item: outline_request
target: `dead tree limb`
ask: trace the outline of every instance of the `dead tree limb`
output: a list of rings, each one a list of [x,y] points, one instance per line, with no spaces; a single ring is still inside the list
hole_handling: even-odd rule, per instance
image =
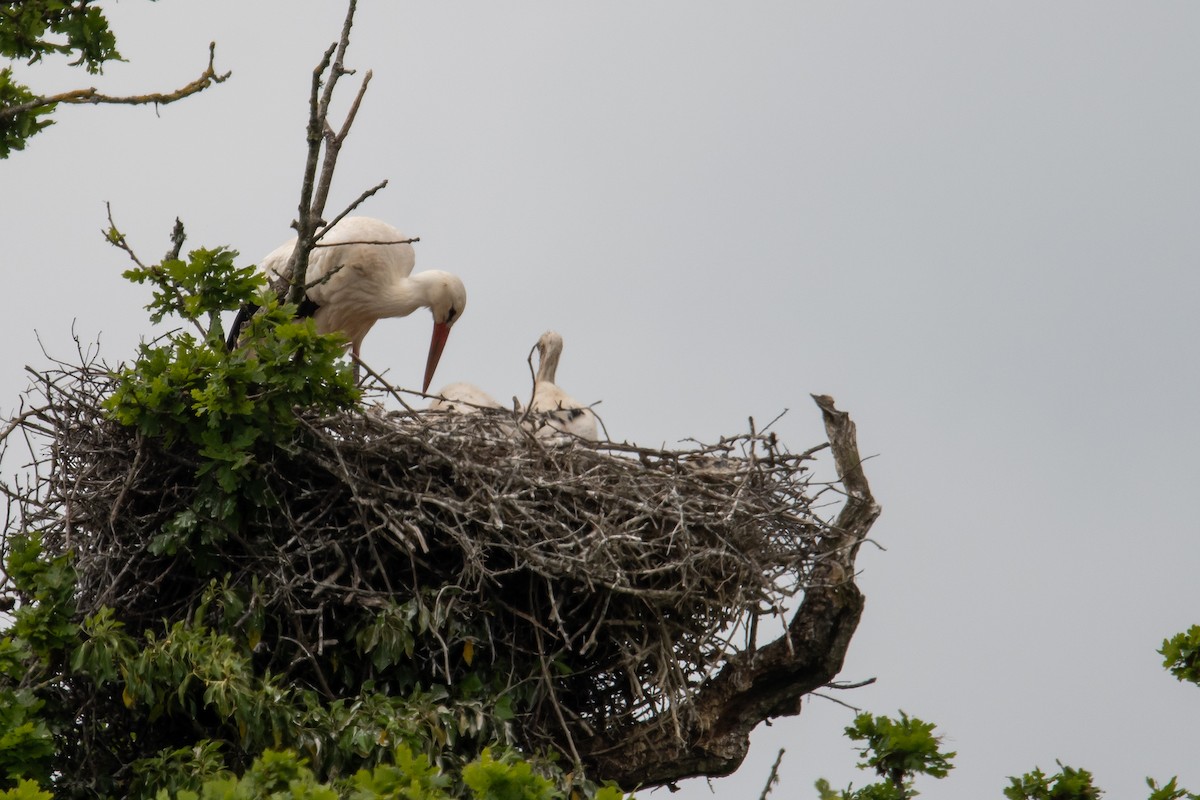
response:
[[[305,280],[309,256],[324,231],[329,229],[323,215],[341,147],[348,135],[372,76],[368,71],[339,131],[335,132],[327,119],[335,89],[340,78],[354,72],[344,66],[356,9],[356,0],[349,0],[340,39],[327,49],[312,76],[306,139],[308,148],[297,219],[293,223],[297,236],[297,242],[288,262],[288,288],[276,287],[281,294],[286,291],[286,301],[299,305],[305,297]],[[350,208],[354,207],[386,185],[385,181],[361,195]]]
[[[330,105],[341,76],[354,74],[354,70],[346,68],[345,59],[356,10],[356,0],[349,0],[339,40],[328,46],[312,73],[309,97],[309,113],[306,131],[307,148],[297,218],[291,223],[298,235],[284,271],[271,285],[279,300],[300,306],[305,299],[309,285],[306,279],[310,255],[328,230],[388,184],[387,179],[366,190],[330,221],[324,218],[327,201],[341,148],[349,134],[373,74],[367,71],[340,127],[336,131],[329,121]],[[237,345],[242,328],[258,310],[258,305],[250,304],[240,309],[231,327],[227,342],[230,350]]]
[[[750,732],[763,720],[800,714],[803,696],[829,683],[839,672],[864,606],[864,597],[853,581],[855,555],[882,508],[874,500],[861,465],[854,423],[828,396],[813,396],[822,413],[838,475],[846,495],[845,504],[822,541],[811,582],[784,635],[767,645],[735,655],[715,676],[701,685],[694,695],[682,737],[678,737],[655,720],[631,724],[618,731],[605,732],[580,748],[593,756],[591,775],[615,782],[627,789],[670,784],[687,777],[728,775],[738,768],[748,753]]]
[[[214,65],[215,43],[210,43],[208,66],[197,79],[171,92],[124,96],[112,96],[103,94],[95,88],[78,89],[54,95],[37,97],[16,105],[0,108],[0,121],[34,109],[60,103],[69,104],[81,104],[166,105],[198,93],[215,84],[222,83],[230,77],[233,72],[229,71],[222,74],[216,73]]]

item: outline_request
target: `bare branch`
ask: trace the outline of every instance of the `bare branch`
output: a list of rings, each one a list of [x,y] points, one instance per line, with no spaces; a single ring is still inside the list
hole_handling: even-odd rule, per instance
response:
[[[780,748],[776,759],[772,767],[765,785],[760,796],[760,800],[766,800],[778,782],[778,774],[780,765],[785,752],[785,748]]]
[[[420,417],[416,415],[416,411],[404,398],[398,389],[372,368],[362,359],[351,354],[351,358],[354,359],[356,366],[363,370],[375,381],[378,388],[391,396],[398,401],[405,410],[414,414],[415,418],[419,419]]]
[[[109,228],[104,233],[106,240],[127,254],[134,264],[143,269],[147,269],[137,256],[128,242],[124,234],[121,233],[116,226],[113,217],[111,207],[111,203],[106,202],[107,217],[109,222]]]
[[[334,244],[329,244],[318,241],[314,246],[314,249],[325,247],[359,244],[383,246],[401,244],[410,244],[420,242],[420,237],[390,240],[344,240]]]
[[[177,217],[171,233],[172,249],[167,252],[163,260],[176,260],[180,258],[183,245],[186,240],[186,233],[181,219]]]
[[[323,222],[318,211],[314,212],[313,197],[316,190],[315,182],[320,160],[324,119],[322,115],[321,90],[323,76],[328,69],[337,46],[336,42],[327,49],[317,67],[313,69],[309,102],[310,114],[306,131],[307,151],[297,220],[292,223],[297,233],[297,241],[285,271],[288,282],[280,290],[286,293],[287,302],[298,305],[303,301],[308,259],[317,229]]]
[[[356,7],[356,0],[350,0],[339,40],[328,48],[313,73],[309,103],[310,111],[306,134],[308,148],[298,217],[293,226],[297,232],[297,241],[286,268],[288,284],[277,287],[281,293],[286,292],[287,301],[298,305],[303,301],[306,272],[311,251],[326,230],[375,193],[388,185],[386,180],[363,193],[331,223],[324,222],[324,212],[341,147],[348,135],[372,76],[370,70],[366,75],[339,131],[335,133],[328,119],[329,110],[337,83],[341,76],[354,73],[344,66]]]
[[[298,220],[292,225],[302,234],[300,228],[311,214],[312,202],[322,143],[322,124],[320,96],[324,73],[328,69],[337,46],[335,42],[328,47],[317,66],[313,68],[309,102],[309,119],[306,129],[307,150],[305,167],[303,175]],[[317,223],[310,227],[315,230]]]
[[[335,132],[328,119],[330,107],[338,81],[344,75],[354,73],[344,65],[356,8],[356,0],[349,0],[339,40],[328,47],[312,74],[309,99],[309,115],[306,131],[307,150],[297,217],[292,224],[297,233],[296,241],[286,265],[272,286],[280,300],[299,306],[303,303],[308,288],[307,275],[311,253],[328,231],[370,197],[387,186],[387,179],[365,191],[328,224],[323,216],[341,148],[351,129],[372,76],[368,70],[339,130]],[[227,340],[227,347],[235,347],[242,327],[259,308],[248,305],[239,310]]]
[[[10,419],[8,424],[0,433],[0,442],[6,441],[9,435],[15,430],[26,425],[30,419],[41,415],[51,408],[47,405],[40,406],[28,409]]]
[[[862,709],[859,707],[818,691],[810,692],[810,696],[826,700],[842,706],[857,713],[861,713]]]
[[[324,138],[325,144],[325,155],[322,167],[322,172],[313,206],[319,213],[323,213],[341,147],[346,138],[373,73],[368,71],[363,81],[344,122],[340,133],[334,134],[325,117],[326,134]],[[376,190],[387,184],[385,180]]]
[[[347,216],[366,200],[388,185],[388,181],[384,180],[375,186],[365,191],[340,213],[315,236],[314,247],[321,246],[320,241],[328,231],[334,227],[337,223]],[[420,240],[415,238],[393,242],[368,242],[374,244],[411,243]]]
[[[219,75],[214,69],[215,43],[210,43],[209,60],[208,66],[197,79],[172,92],[125,96],[112,96],[103,94],[95,88],[79,89],[44,97],[38,97],[17,105],[0,108],[0,120],[8,118],[36,108],[62,103],[67,104],[106,104],[139,105],[149,104],[166,105],[198,93],[215,84],[222,83],[232,75],[231,70]]]

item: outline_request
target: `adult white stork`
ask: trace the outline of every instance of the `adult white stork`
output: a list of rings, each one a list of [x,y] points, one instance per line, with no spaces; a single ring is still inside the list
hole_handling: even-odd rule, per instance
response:
[[[571,397],[555,383],[557,366],[563,347],[562,337],[554,331],[547,331],[540,337],[536,347],[539,353],[539,367],[536,375],[534,393],[530,409],[535,413],[545,415],[546,420],[543,427],[538,429],[538,435],[554,436],[556,432],[566,433],[592,441],[598,440],[597,419],[591,410]]]
[[[346,335],[355,359],[360,356],[363,339],[377,321],[383,318],[407,316],[420,307],[430,308],[434,324],[422,389],[427,391],[454,323],[461,317],[466,305],[465,287],[457,276],[440,270],[428,270],[412,274],[416,256],[405,235],[388,223],[368,217],[347,217],[337,223],[320,239],[310,255],[305,281],[309,287],[300,310],[301,315],[311,315],[320,334],[339,331]],[[295,237],[270,253],[259,264],[271,281],[283,276],[296,243]],[[230,340],[236,341],[238,322]]]

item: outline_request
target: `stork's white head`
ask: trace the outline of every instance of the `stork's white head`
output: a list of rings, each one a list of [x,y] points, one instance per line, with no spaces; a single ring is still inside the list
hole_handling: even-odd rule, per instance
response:
[[[461,280],[453,274],[436,270],[421,272],[417,277],[424,283],[427,301],[433,317],[434,326],[422,391],[427,392],[449,335],[450,329],[461,316],[466,307],[466,294],[465,287]]]

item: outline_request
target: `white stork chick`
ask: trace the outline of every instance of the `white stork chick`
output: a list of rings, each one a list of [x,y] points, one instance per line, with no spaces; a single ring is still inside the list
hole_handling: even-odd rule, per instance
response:
[[[536,346],[539,354],[539,367],[536,375],[534,393],[530,409],[534,413],[545,415],[545,421],[537,431],[537,436],[557,436],[560,432],[592,441],[598,441],[598,429],[595,415],[591,410],[571,397],[555,383],[556,372],[563,345],[562,337],[554,331],[547,331],[540,338]]]
[[[474,384],[463,382],[456,382],[443,387],[438,393],[438,397],[433,400],[428,409],[434,411],[444,411],[463,414],[478,413],[485,409],[503,409],[502,405],[484,391]]]
[[[487,426],[475,429],[479,433],[487,438],[513,439],[516,429],[511,410],[506,413],[495,413],[504,411],[504,407],[491,396],[474,384],[463,382],[455,382],[442,388],[429,407],[429,411],[461,415],[491,414],[491,427]]]
[[[318,333],[342,332],[350,341],[351,350],[356,360],[360,356],[363,339],[379,318],[404,317],[423,307],[431,309],[434,324],[422,389],[427,392],[452,326],[461,317],[466,305],[465,287],[457,276],[440,270],[428,270],[412,274],[416,256],[407,236],[389,224],[369,217],[347,217],[337,223],[320,239],[310,255],[305,281],[309,288],[300,314],[312,314]],[[266,256],[260,265],[271,281],[283,275],[296,243],[294,238]]]

